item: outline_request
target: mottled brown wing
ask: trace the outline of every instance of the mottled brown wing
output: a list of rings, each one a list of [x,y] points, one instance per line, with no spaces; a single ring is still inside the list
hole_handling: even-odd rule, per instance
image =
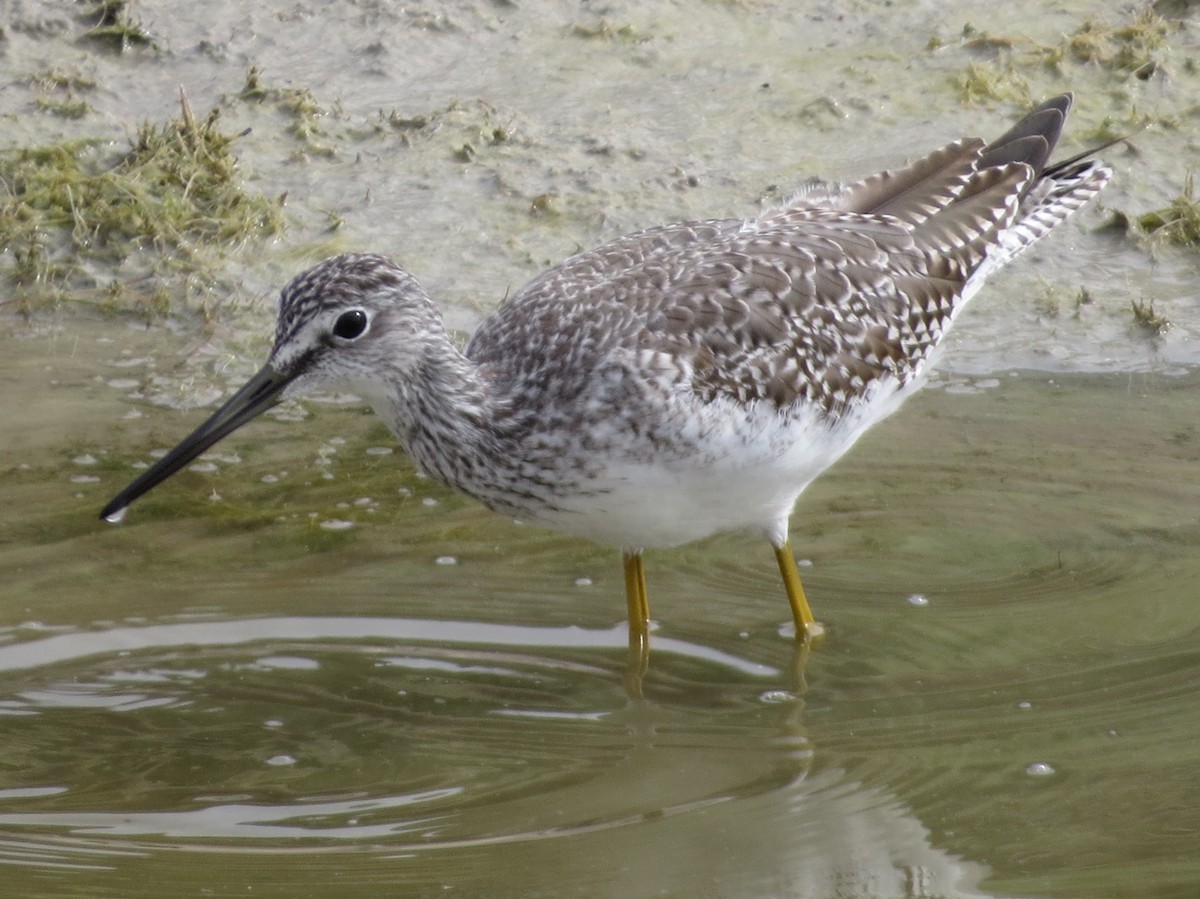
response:
[[[910,380],[937,341],[962,289],[963,271],[948,265],[935,272],[908,230],[897,224],[850,216],[826,217],[814,210],[814,218],[744,236],[722,255],[711,257],[674,286],[680,296],[691,296],[693,301],[655,308],[647,321],[646,338],[690,360],[694,390],[705,400],[727,395],[741,402],[764,401],[782,409],[801,403],[814,405],[835,416],[843,412],[847,403],[881,379]]]
[[[940,334],[940,319],[949,314],[961,280],[948,270],[932,277],[910,231],[897,223],[817,209],[773,227],[721,222],[679,226],[654,232],[655,246],[627,238],[580,256],[532,281],[493,316],[470,343],[467,354],[481,363],[503,359],[506,372],[537,384],[547,361],[570,357],[612,361],[614,350],[654,353],[659,360],[658,370],[707,401],[724,395],[745,402],[761,399],[782,408],[808,401],[836,414],[847,399],[881,376],[905,379]],[[542,390],[572,393],[583,383],[541,384]],[[554,365],[555,371],[579,371],[578,366]],[[536,342],[541,352],[520,355]]]
[[[957,311],[987,272],[1006,262],[1088,200],[1103,184],[1109,171],[1094,163],[1043,171],[1071,102],[1068,94],[1041,105],[990,145],[974,138],[954,142],[897,171],[880,173],[843,189],[810,191],[789,205],[746,222],[723,220],[679,224],[631,235],[573,258],[533,280],[488,320],[468,346],[467,355],[525,383],[530,389],[564,396],[583,389],[595,366],[618,366],[622,351],[637,352],[642,373],[651,371],[706,400],[729,396],[742,402],[763,401],[782,409],[808,403],[835,417],[883,380],[903,385],[917,375]],[[572,380],[548,383],[549,375],[572,371]]]

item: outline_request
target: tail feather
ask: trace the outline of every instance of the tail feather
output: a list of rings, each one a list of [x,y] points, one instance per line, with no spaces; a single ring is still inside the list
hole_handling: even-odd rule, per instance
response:
[[[1073,94],[1064,93],[1041,104],[1024,117],[1005,133],[984,147],[978,162],[979,167],[1002,166],[1016,161],[1030,165],[1036,174],[1042,173],[1060,137],[1073,101]]]
[[[966,139],[954,142],[920,159],[904,169],[879,173],[843,189],[837,197],[838,207],[846,211],[889,216],[915,227],[973,197],[983,189],[979,176],[985,172],[1020,165],[1029,166],[1032,176],[1022,188],[1022,195],[1033,190],[1040,177],[1054,172],[1046,167],[1061,134],[1072,103],[1072,94],[1066,93],[1042,103],[995,140],[985,145],[981,139]]]
[[[889,215],[909,225],[916,226],[945,209],[961,192],[977,168],[977,158],[983,147],[983,140],[965,139],[944,146],[903,169],[883,171],[844,188],[837,197],[838,208],[846,211],[876,215]]]
[[[1048,233],[1095,197],[1112,176],[1112,170],[1098,159],[1073,164],[1065,169],[1048,170],[1031,188],[1021,203],[1016,221],[1001,237],[997,252],[993,253],[997,265],[1007,263]]]
[[[982,148],[974,163],[974,173],[953,202],[917,230],[945,235],[945,228],[935,228],[941,218],[948,218],[961,238],[970,238],[952,253],[969,268],[979,266],[983,275],[1009,262],[1096,196],[1110,178],[1113,171],[1093,155],[1111,144],[1106,144],[1050,166],[1049,160],[1060,137],[1072,103],[1072,94],[1066,93],[1042,103],[1001,136]],[[1023,183],[1000,175],[1023,169],[1028,176]],[[991,216],[979,214],[987,208],[988,198],[998,205]],[[990,224],[971,233],[967,223]],[[1004,196],[1005,184],[1014,189],[1014,195]]]

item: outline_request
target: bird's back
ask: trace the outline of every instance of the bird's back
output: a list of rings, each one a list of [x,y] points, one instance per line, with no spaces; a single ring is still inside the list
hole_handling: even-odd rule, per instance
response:
[[[955,141],[901,170],[884,172],[843,188],[811,190],[754,219],[682,223],[632,234],[573,257],[528,283],[478,329],[466,354],[529,394],[576,396],[600,370],[627,363],[707,403],[724,397],[742,404],[767,403],[783,415],[802,409],[837,418],[869,396],[908,384],[919,373],[950,322],[986,276],[1082,206],[1102,187],[1110,172],[1094,160],[1046,168],[1071,100],[1065,95],[1043,104],[991,145],[975,138]]]
[[[504,451],[555,484],[554,509],[522,507],[518,511],[556,527],[627,546],[676,545],[725,529],[762,527],[779,546],[793,503],[806,486],[909,395],[953,319],[988,276],[1062,221],[1098,192],[1111,174],[1099,161],[1075,160],[1046,167],[1070,101],[1064,96],[1041,106],[991,145],[976,139],[957,140],[899,171],[884,172],[843,188],[813,189],[753,219],[681,223],[630,235],[571,258],[533,280],[483,323],[465,352],[484,371],[500,401],[495,419],[508,437]]]

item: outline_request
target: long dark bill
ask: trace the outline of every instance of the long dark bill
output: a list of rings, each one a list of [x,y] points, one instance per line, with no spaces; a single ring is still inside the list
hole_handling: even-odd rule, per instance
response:
[[[205,422],[156,463],[144,472],[111,500],[100,513],[100,519],[118,521],[126,508],[135,500],[186,466],[210,447],[275,404],[283,390],[295,377],[278,372],[269,366],[264,366]]]

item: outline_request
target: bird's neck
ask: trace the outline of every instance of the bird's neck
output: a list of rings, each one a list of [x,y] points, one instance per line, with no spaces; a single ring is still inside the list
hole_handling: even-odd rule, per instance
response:
[[[503,463],[491,424],[494,418],[495,399],[488,379],[477,364],[458,351],[448,339],[429,347],[423,357],[396,377],[387,389],[367,396],[376,412],[386,423],[421,471],[449,486],[486,501],[484,484],[488,479],[488,473]]]

